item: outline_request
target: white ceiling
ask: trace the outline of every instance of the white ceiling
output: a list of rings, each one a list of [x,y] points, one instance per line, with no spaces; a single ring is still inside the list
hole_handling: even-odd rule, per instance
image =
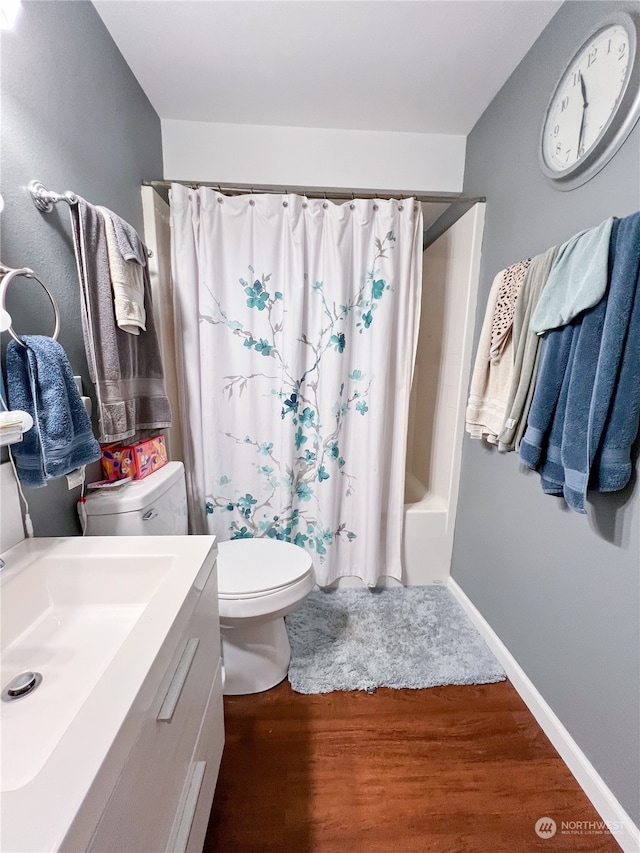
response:
[[[226,123],[432,133],[467,134],[562,3],[561,0],[307,0],[94,0],[94,5],[133,72],[161,118]]]

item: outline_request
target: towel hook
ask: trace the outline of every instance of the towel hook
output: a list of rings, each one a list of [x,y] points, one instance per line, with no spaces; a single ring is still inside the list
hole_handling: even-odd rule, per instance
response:
[[[22,276],[33,279],[41,285],[47,294],[51,302],[54,311],[55,319],[55,327],[52,338],[57,341],[60,328],[60,317],[58,307],[50,290],[32,270],[28,268],[21,268],[17,269],[8,269],[2,280],[0,287],[0,307],[5,308],[5,298],[8,286],[13,279],[19,276]],[[10,325],[7,330],[13,339],[24,348],[28,347],[15,333],[11,325]]]

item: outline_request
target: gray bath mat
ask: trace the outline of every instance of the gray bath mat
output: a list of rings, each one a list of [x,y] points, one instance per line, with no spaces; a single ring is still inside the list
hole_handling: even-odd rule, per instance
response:
[[[374,691],[377,687],[410,688],[502,682],[506,675],[469,619],[447,589],[434,586],[385,589],[374,592],[362,589],[342,589],[329,592],[313,591],[285,621],[292,652],[288,678],[294,691],[307,694],[352,690]]]

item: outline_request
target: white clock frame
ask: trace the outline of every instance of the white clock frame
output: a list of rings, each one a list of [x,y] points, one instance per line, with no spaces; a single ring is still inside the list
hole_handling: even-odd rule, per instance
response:
[[[571,190],[589,181],[606,165],[626,140],[640,117],[640,20],[626,12],[615,12],[605,17],[589,32],[564,68],[553,90],[545,111],[538,148],[540,168],[558,190]],[[619,94],[615,108],[595,141],[585,153],[565,169],[560,169],[545,157],[545,144],[557,99],[565,84],[574,65],[594,38],[602,31],[615,25],[620,25],[625,28],[629,41],[629,54],[626,78]]]

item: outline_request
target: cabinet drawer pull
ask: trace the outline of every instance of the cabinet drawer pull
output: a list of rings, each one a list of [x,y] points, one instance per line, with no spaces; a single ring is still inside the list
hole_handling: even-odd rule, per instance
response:
[[[181,810],[176,817],[176,822],[172,831],[166,853],[185,853],[194,818],[206,768],[206,761],[200,761],[194,763]]]
[[[157,721],[162,722],[170,722],[174,713],[199,644],[199,638],[191,638],[188,641],[182,654],[157,717]]]

